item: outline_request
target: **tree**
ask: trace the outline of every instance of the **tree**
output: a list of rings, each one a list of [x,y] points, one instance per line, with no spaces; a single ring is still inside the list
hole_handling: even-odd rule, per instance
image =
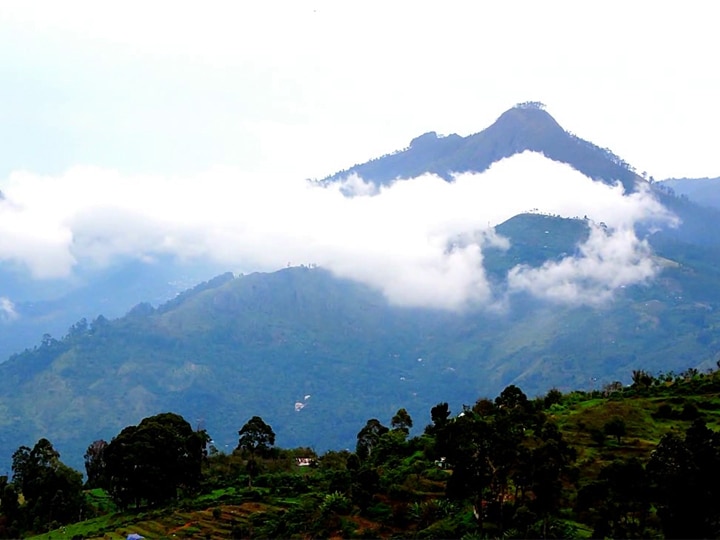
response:
[[[105,460],[107,482],[111,496],[121,508],[126,508],[132,504],[139,506],[144,502],[152,506],[162,504],[177,498],[178,490],[193,492],[199,485],[204,446],[206,435],[201,431],[193,431],[189,423],[179,415],[172,413],[164,413],[143,419],[138,426],[128,426],[108,444],[103,453]]]
[[[408,435],[410,429],[414,425],[411,417],[405,408],[400,408],[396,413],[391,420],[391,425],[394,430],[400,431]]]
[[[599,447],[603,447],[605,445],[607,434],[604,430],[598,429],[591,429],[589,433],[591,438],[595,444]]]
[[[438,403],[438,404],[431,408],[431,420],[435,426],[440,426],[445,424],[450,416],[450,412],[449,407],[447,402]]]
[[[13,484],[8,482],[8,476],[0,476],[0,538],[20,538],[20,531],[18,528],[20,517],[20,512],[19,493]]]
[[[239,440],[237,449],[241,451],[248,451],[253,458],[256,454],[265,455],[275,443],[275,434],[271,427],[263,421],[262,417],[254,416],[239,430]]]
[[[598,510],[599,515],[595,525],[595,536],[600,537],[623,538],[647,538],[645,523],[650,510],[649,487],[646,473],[640,461],[636,457],[626,461],[616,461],[603,468],[600,472],[594,486],[594,501],[583,501],[590,504]]]
[[[25,529],[46,530],[52,523],[61,524],[79,520],[85,507],[85,501],[82,490],[82,474],[61,463],[59,454],[48,440],[43,438],[38,441],[32,449],[22,445],[12,456],[13,484],[15,492],[21,492],[25,504],[19,509],[19,520]]]
[[[653,384],[654,380],[652,375],[643,370],[632,370],[632,380],[633,382],[632,387],[638,389],[645,389],[649,387]]]
[[[665,536],[669,538],[697,538],[718,537],[720,533],[720,509],[716,503],[720,498],[720,436],[706,427],[705,423],[698,419],[687,430],[684,439],[672,433],[668,433],[661,439],[651,457],[646,468],[653,491],[654,498]]]
[[[561,403],[563,396],[562,392],[556,388],[551,388],[548,392],[542,401],[543,407],[547,409],[548,408],[555,404]]]
[[[486,493],[490,486],[493,470],[491,454],[494,443],[493,430],[491,424],[486,420],[479,417],[470,411],[466,411],[449,424],[445,434],[446,438],[444,444],[448,460],[453,468],[453,473],[448,479],[446,490],[449,499],[463,499],[467,498],[471,500],[481,535],[483,529]]]
[[[109,443],[103,440],[96,440],[88,446],[84,458],[87,480],[87,486],[90,488],[106,487],[106,466],[104,452]]]
[[[447,424],[450,414],[449,406],[447,402],[441,402],[430,409],[432,424],[427,425],[425,428],[425,433],[429,435],[437,435]]]
[[[516,411],[529,412],[531,405],[525,393],[518,387],[514,385],[508,385],[495,400],[495,404],[499,409],[507,411]]]
[[[607,435],[612,436],[616,438],[618,444],[621,444],[622,440],[622,437],[626,435],[626,425],[623,419],[619,417],[614,417],[614,418],[605,423],[603,430]]]
[[[256,454],[266,455],[275,442],[275,434],[270,426],[263,421],[261,417],[257,416],[253,416],[238,432],[239,436],[238,451],[244,451],[249,453],[249,458],[246,464],[246,471],[248,474],[248,486],[252,488],[252,480],[259,472],[259,467],[255,458]]]
[[[492,400],[485,398],[479,398],[472,407],[472,411],[476,414],[481,417],[488,417],[492,416],[497,412],[497,408],[495,404]]]
[[[366,424],[357,435],[356,454],[361,461],[369,458],[373,450],[379,442],[381,436],[389,431],[387,427],[381,424],[379,420],[373,418],[373,419],[368,420]]]
[[[547,533],[551,515],[559,509],[562,491],[563,480],[568,480],[572,475],[572,466],[577,456],[576,452],[563,438],[561,433],[553,422],[548,422],[542,428],[537,446],[531,450],[532,472],[532,490],[535,496],[533,507],[537,513],[543,517],[543,537],[547,538]]]

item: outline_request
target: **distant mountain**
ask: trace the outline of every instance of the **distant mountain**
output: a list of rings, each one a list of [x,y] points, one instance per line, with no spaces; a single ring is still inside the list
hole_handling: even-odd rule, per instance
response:
[[[606,308],[551,306],[529,297],[515,297],[505,311],[451,312],[391,307],[379,293],[359,284],[336,278],[322,269],[291,268],[273,273],[234,277],[228,273],[198,287],[157,308],[144,304],[114,322],[103,318],[76,325],[62,341],[50,339],[0,366],[0,456],[8,456],[21,444],[30,444],[45,435],[59,448],[65,460],[79,467],[84,448],[97,438],[109,438],[146,416],[171,409],[208,430],[220,448],[233,448],[238,428],[255,413],[270,422],[283,446],[314,446],[317,450],[352,447],[358,427],[370,417],[386,418],[405,406],[421,427],[431,406],[452,397],[454,411],[511,383],[519,385],[531,396],[552,388],[596,388],[614,380],[629,380],[632,369],[675,370],[713,365],[720,343],[720,273],[670,261],[660,279],[651,285],[627,288]],[[508,267],[561,257],[588,233],[584,221],[523,214],[499,226],[498,231],[510,238],[514,247],[507,251],[488,251],[487,270],[498,278]],[[533,233],[549,240],[541,243],[531,239]]]
[[[720,209],[720,177],[716,178],[675,178],[663,180],[659,182],[659,186],[670,189],[678,196],[685,197],[690,201],[698,205]]]
[[[33,346],[47,333],[55,337],[63,336],[72,324],[82,318],[91,319],[101,314],[110,318],[121,316],[140,301],[156,305],[169,299],[181,291],[228,269],[202,261],[190,264],[167,257],[151,263],[134,260],[118,261],[108,268],[87,271],[63,280],[42,281],[32,279],[22,270],[4,261],[0,261],[0,363],[11,354]],[[564,130],[538,102],[527,102],[506,111],[490,126],[481,132],[465,137],[454,135],[439,137],[433,131],[413,139],[408,148],[350,168],[326,178],[323,182],[333,182],[353,173],[377,184],[386,184],[399,177],[410,178],[430,171],[450,181],[454,172],[483,171],[498,160],[528,150],[540,152],[551,159],[568,164],[590,177],[608,183],[621,182],[627,191],[633,191],[639,184],[649,184],[620,158],[608,149],[601,148]],[[671,258],[696,246],[720,246],[720,209],[712,207],[713,196],[705,189],[701,195],[691,195],[678,188],[678,197],[664,187],[688,183],[683,180],[671,180],[651,185],[661,202],[681,218],[682,226],[674,230],[655,231],[650,240],[655,248]]]
[[[379,292],[317,268],[290,268],[274,273],[239,276],[225,273],[158,306],[155,295],[180,272],[173,263],[155,268],[143,266],[116,275],[117,282],[92,280],[61,296],[64,303],[77,293],[77,305],[87,313],[61,340],[46,336],[33,348],[0,365],[0,461],[22,444],[31,445],[41,436],[50,438],[69,463],[79,467],[84,450],[95,438],[109,438],[148,415],[171,410],[208,429],[220,449],[234,447],[238,428],[252,415],[260,415],[274,427],[281,446],[351,447],[366,417],[389,418],[400,407],[406,407],[421,428],[430,407],[452,395],[454,411],[484,395],[493,395],[512,382],[533,396],[555,386],[565,389],[597,387],[614,380],[628,381],[633,369],[674,370],[715,365],[720,348],[720,214],[644,180],[616,155],[564,131],[540,105],[532,103],[510,109],[485,131],[466,137],[427,134],[413,140],[409,148],[351,168],[323,180],[332,183],[354,172],[379,185],[431,171],[452,182],[452,172],[483,171],[497,160],[531,149],[605,183],[621,182],[627,192],[646,187],[683,221],[677,229],[637,231],[651,243],[654,261],[663,270],[654,280],[616,290],[613,302],[597,307],[551,304],[519,292],[493,308],[455,312],[392,307]],[[483,249],[483,267],[500,295],[510,270],[522,264],[535,268],[574,254],[590,233],[590,221],[524,213],[496,226],[496,232],[509,240],[509,249]],[[100,298],[109,298],[107,306],[146,299],[122,318],[97,317]]]
[[[39,343],[44,333],[61,338],[72,324],[83,318],[94,318],[101,314],[109,318],[122,316],[137,303],[143,301],[158,304],[166,301],[199,282],[209,278],[226,269],[203,262],[198,263],[180,262],[169,257],[152,262],[133,260],[116,261],[113,265],[106,268],[82,271],[68,278],[46,281],[33,279],[20,269],[0,263],[0,364],[12,354]]]

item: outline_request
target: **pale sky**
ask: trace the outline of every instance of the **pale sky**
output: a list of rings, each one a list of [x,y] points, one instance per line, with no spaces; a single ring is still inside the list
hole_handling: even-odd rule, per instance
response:
[[[716,68],[718,45],[715,5],[711,2],[578,1],[436,2],[396,1],[143,2],[47,1],[18,0],[0,2],[0,178],[17,169],[56,174],[76,165],[90,165],[140,173],[193,173],[219,165],[232,165],[251,172],[283,171],[302,178],[322,176],[406,146],[413,137],[428,131],[466,135],[480,131],[518,101],[542,101],[563,127],[603,147],[608,147],[632,165],[658,179],[674,176],[720,176],[720,159],[715,142],[720,116],[720,76]]]
[[[594,231],[578,257],[539,269],[518,268],[509,276],[508,287],[571,302],[594,303],[610,297],[614,289],[653,278],[657,271],[646,243],[631,232],[634,223],[647,220],[674,222],[646,193],[629,196],[533,153],[501,162],[483,175],[463,175],[451,185],[431,176],[398,183],[380,192],[347,198],[336,188],[323,188],[305,183],[407,146],[411,139],[427,131],[468,135],[482,130],[518,101],[541,101],[564,128],[611,151],[654,178],[720,176],[720,160],[714,135],[720,116],[713,3],[587,2],[262,2],[25,2],[0,2],[0,146],[0,260],[19,264],[38,279],[67,276],[80,264],[104,264],[121,254],[147,258],[160,254],[213,258],[237,271],[272,270],[291,264],[320,264],[338,274],[374,285],[395,303],[456,308],[475,302],[497,304],[482,271],[482,250],[490,243],[503,244],[488,228],[530,208],[571,217],[586,215],[611,227]],[[348,185],[363,188],[362,179],[351,179]]]

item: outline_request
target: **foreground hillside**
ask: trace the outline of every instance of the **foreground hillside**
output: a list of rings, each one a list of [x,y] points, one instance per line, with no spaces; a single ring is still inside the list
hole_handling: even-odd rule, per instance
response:
[[[370,419],[358,426],[354,451],[332,451],[319,455],[310,448],[276,449],[273,429],[257,416],[243,425],[233,453],[218,452],[210,440],[209,455],[197,457],[199,475],[193,480],[177,472],[169,477],[156,465],[136,480],[115,473],[118,448],[125,452],[122,463],[144,469],[158,451],[166,454],[165,463],[172,461],[163,442],[145,441],[143,458],[132,439],[146,432],[179,433],[188,441],[205,436],[177,417],[168,414],[146,419],[140,426],[126,428],[105,447],[92,445],[89,485],[82,513],[96,516],[37,537],[124,538],[133,532],[148,537],[225,538],[396,537],[439,538],[509,538],[670,537],[694,538],[717,537],[720,457],[720,372],[689,371],[654,375],[635,370],[630,387],[612,383],[599,391],[562,393],[554,390],[532,401],[516,386],[507,387],[493,400],[483,398],[454,412],[442,401],[420,418],[413,419],[403,407],[386,420]],[[6,535],[24,522],[23,507],[10,510],[4,502]],[[49,525],[38,516],[31,527],[38,531]],[[173,486],[170,492],[158,490],[164,483]],[[418,436],[408,436],[413,423]],[[69,518],[56,513],[57,523]]]

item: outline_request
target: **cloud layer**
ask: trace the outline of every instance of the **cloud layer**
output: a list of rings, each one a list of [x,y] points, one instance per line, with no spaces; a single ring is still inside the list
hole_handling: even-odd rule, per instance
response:
[[[673,221],[667,211],[644,190],[625,197],[621,188],[594,182],[567,166],[550,161],[541,155],[528,152],[500,161],[483,174],[460,174],[450,183],[432,175],[399,181],[377,190],[356,176],[343,183],[325,186],[286,177],[263,177],[223,167],[188,177],[125,175],[99,168],[76,167],[59,176],[44,176],[18,171],[0,183],[5,198],[0,201],[0,259],[22,264],[37,279],[65,277],[83,265],[108,265],[120,255],[148,259],[164,254],[220,262],[235,271],[275,270],[289,265],[316,264],[379,289],[394,303],[455,309],[473,305],[486,305],[496,301],[483,271],[483,249],[488,243],[502,246],[505,241],[494,234],[493,227],[519,213],[532,210],[569,217],[584,216],[607,227],[595,227],[578,257],[537,268],[515,268],[509,277],[509,288],[563,301],[594,303],[609,297],[614,289],[649,279],[655,272],[647,245],[636,238],[632,227],[640,221]]]

